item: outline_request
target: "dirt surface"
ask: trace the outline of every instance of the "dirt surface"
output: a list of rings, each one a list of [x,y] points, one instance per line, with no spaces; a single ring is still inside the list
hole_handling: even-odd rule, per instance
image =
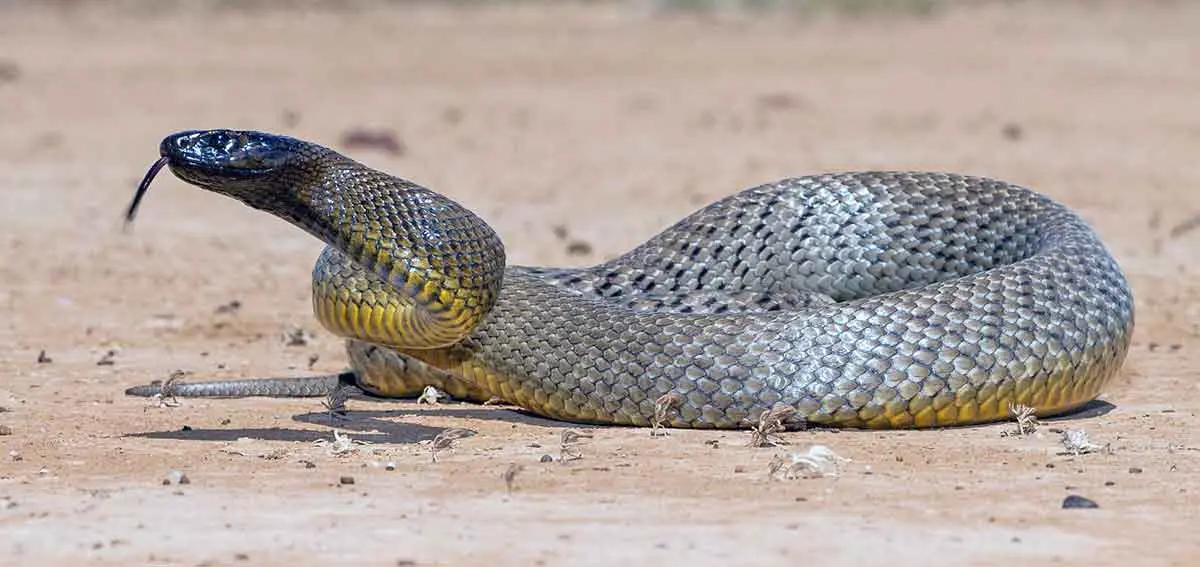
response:
[[[1195,532],[1200,516],[1200,188],[1200,9],[1189,3],[1051,4],[1017,2],[921,15],[818,19],[663,16],[624,7],[372,10],[357,12],[54,10],[0,4],[0,530],[0,565],[516,565],[733,564],[1194,565],[1200,548]],[[185,401],[177,408],[122,396],[122,389],[185,370],[200,378],[302,375],[342,370],[341,342],[318,328],[311,315],[307,277],[321,244],[282,222],[164,176],[148,195],[135,228],[122,231],[121,214],[164,134],[196,127],[242,127],[284,132],[332,145],[367,163],[438,189],[479,212],[501,232],[513,263],[581,266],[621,253],[686,213],[734,190],[787,176],[846,169],[935,169],[994,176],[1035,187],[1078,209],[1098,230],[1129,275],[1138,301],[1135,345],[1096,413],[1042,425],[1035,435],[1013,436],[1014,424],[937,431],[788,433],[784,448],[749,448],[745,432],[674,431],[659,439],[640,429],[572,427],[492,406],[353,403],[341,430],[362,443],[336,454],[328,418],[318,400]],[[773,480],[767,469],[774,456],[805,452],[817,443],[846,458],[835,477]],[[1084,429],[1105,450],[1079,456],[1064,454],[1056,428]],[[450,427],[474,431],[432,459],[431,439]],[[561,435],[568,428],[593,435],[568,448],[581,458],[562,461]],[[288,345],[280,336],[297,325],[314,333],[307,345]],[[1062,509],[1072,493],[1093,499],[1100,509]],[[163,485],[175,470],[191,483]]]

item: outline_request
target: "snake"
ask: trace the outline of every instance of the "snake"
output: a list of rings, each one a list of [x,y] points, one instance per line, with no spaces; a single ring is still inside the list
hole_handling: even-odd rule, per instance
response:
[[[156,173],[164,166],[185,183],[234,199],[294,225],[326,243],[311,274],[314,314],[322,326],[346,340],[351,369],[337,375],[174,384],[171,394],[185,396],[323,396],[341,384],[383,398],[412,396],[431,385],[466,400],[500,399],[535,415],[574,423],[721,429],[751,429],[764,415],[777,415],[784,428],[815,426],[879,429],[935,428],[1009,420],[1020,407],[1042,417],[1073,412],[1096,398],[1123,365],[1134,328],[1134,301],[1126,277],[1097,234],[1079,214],[1040,192],[992,178],[940,172],[850,171],[788,178],[743,190],[705,206],[620,256],[591,267],[569,268],[508,265],[498,232],[465,206],[422,185],[368,167],[326,146],[287,136],[256,131],[217,129],[176,132],[160,141],[160,158],[145,176],[126,215],[129,222]],[[130,388],[126,394],[146,396],[161,390],[152,385]]]

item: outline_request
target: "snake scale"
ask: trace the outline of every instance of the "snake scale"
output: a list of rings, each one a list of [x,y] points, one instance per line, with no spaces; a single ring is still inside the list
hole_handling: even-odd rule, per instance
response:
[[[175,396],[323,395],[342,382],[383,397],[412,396],[428,383],[467,399],[501,398],[536,414],[573,422],[706,428],[747,428],[765,411],[784,406],[792,411],[787,423],[876,428],[942,427],[1007,419],[1014,404],[1030,406],[1041,416],[1065,413],[1095,398],[1125,360],[1133,327],[1133,296],[1118,265],[1086,223],[1075,213],[1039,193],[998,180],[944,173],[906,172],[849,172],[788,179],[748,189],[706,206],[620,257],[593,267],[576,269],[506,266],[503,244],[490,226],[459,203],[414,183],[371,169],[324,146],[288,137],[252,131],[181,131],[162,140],[159,159],[144,180],[126,218],[130,219],[157,170],[166,165],[181,180],[240,201],[300,227],[327,244],[313,271],[314,311],[325,328],[347,338],[352,371],[340,376],[173,385]],[[147,396],[160,389],[142,385],[126,393]]]

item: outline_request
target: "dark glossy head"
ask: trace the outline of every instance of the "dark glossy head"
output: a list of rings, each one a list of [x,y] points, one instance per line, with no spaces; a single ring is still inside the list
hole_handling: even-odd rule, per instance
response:
[[[294,175],[313,159],[331,151],[320,146],[285,136],[253,131],[217,129],[179,132],[166,137],[160,144],[161,159],[147,173],[126,215],[127,222],[132,220],[141,199],[157,172],[165,165],[180,179],[208,190],[232,197],[256,208],[270,209],[281,200],[287,200],[286,191],[294,184],[287,181],[289,175]]]
[[[174,174],[184,181],[221,192],[224,186],[263,178],[269,176],[310,151],[311,144],[289,137],[253,131],[223,130],[206,130],[202,131],[185,131],[168,136],[160,143],[160,152]]]

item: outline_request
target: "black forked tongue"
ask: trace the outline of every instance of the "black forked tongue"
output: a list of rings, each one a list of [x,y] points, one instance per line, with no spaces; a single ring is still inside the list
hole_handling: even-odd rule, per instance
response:
[[[150,168],[139,185],[132,201],[125,214],[125,225],[127,226],[131,224],[135,218],[138,207],[149,187],[152,181],[162,168],[169,163],[169,159],[167,156],[163,156],[154,163]]]

